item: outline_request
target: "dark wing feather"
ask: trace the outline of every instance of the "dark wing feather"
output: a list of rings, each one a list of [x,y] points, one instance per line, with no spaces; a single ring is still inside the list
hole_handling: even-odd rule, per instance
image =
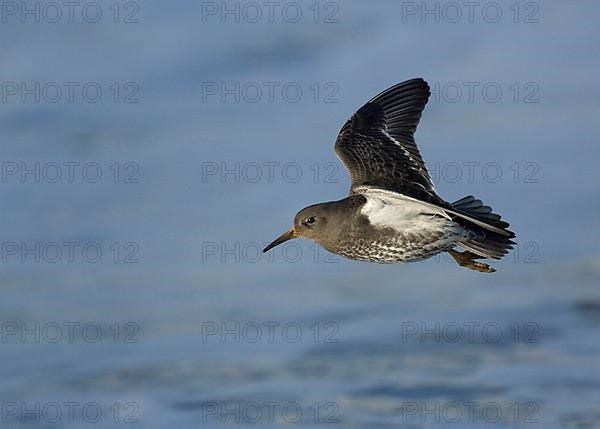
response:
[[[372,186],[398,192],[417,199],[437,204],[444,202],[437,195],[413,137],[422,113],[430,94],[429,85],[422,79],[418,78],[395,85],[375,97],[358,110],[343,126],[336,141],[335,148],[336,153],[348,169],[351,180],[351,195],[359,186]]]

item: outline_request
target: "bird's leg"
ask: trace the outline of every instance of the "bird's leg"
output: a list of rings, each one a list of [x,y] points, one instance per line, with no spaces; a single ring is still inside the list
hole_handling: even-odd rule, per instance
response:
[[[487,264],[473,261],[476,259],[481,259],[482,257],[474,253],[467,251],[461,253],[457,251],[451,249],[447,251],[455,260],[460,266],[473,270],[481,272],[490,273],[497,271],[493,268],[492,268]]]

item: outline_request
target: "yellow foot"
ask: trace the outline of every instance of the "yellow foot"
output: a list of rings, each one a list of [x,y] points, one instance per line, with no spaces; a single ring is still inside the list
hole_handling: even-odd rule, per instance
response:
[[[474,259],[481,259],[482,257],[471,252],[467,251],[461,253],[453,250],[448,250],[448,252],[455,260],[460,266],[473,270],[481,272],[490,273],[497,271],[493,268],[492,268],[487,264],[474,261]]]

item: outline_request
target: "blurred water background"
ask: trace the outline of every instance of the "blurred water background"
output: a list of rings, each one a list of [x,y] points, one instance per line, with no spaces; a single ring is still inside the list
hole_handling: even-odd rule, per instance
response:
[[[597,123],[600,112],[598,2],[478,3],[471,20],[468,7],[440,2],[355,1],[275,3],[272,17],[264,3],[143,1],[78,5],[71,20],[65,5],[60,19],[49,2],[3,2],[0,29],[0,129],[2,262],[0,268],[0,394],[4,427],[116,427],[339,427],[350,428],[490,427],[600,428],[600,295],[597,288],[600,274]],[[470,193],[481,198],[509,221],[519,240],[518,250],[493,265],[499,272],[489,276],[462,269],[442,257],[415,264],[387,266],[342,260],[300,239],[264,257],[256,250],[289,227],[297,210],[314,202],[343,198],[349,188],[346,173],[332,151],[337,132],[349,115],[375,94],[396,82],[422,75],[434,90],[416,137],[441,196],[452,201]],[[72,419],[65,403],[75,403]]]

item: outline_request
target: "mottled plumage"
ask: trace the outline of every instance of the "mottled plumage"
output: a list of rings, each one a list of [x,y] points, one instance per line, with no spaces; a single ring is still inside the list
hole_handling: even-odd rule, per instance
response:
[[[514,234],[507,230],[508,224],[479,200],[471,196],[465,197],[451,204],[439,197],[435,191],[430,177],[414,140],[414,134],[430,94],[429,87],[423,79],[414,79],[393,86],[375,97],[358,110],[342,127],[335,144],[336,153],[348,169],[351,180],[350,196],[341,200],[317,204],[303,209],[296,215],[293,227],[268,246],[265,251],[291,238],[302,237],[312,239],[331,252],[353,259],[384,263],[408,262],[421,260],[447,250],[461,266],[484,272],[493,272],[489,265],[473,261],[482,258],[501,259],[512,247]],[[452,250],[457,245],[468,251],[461,253]]]

